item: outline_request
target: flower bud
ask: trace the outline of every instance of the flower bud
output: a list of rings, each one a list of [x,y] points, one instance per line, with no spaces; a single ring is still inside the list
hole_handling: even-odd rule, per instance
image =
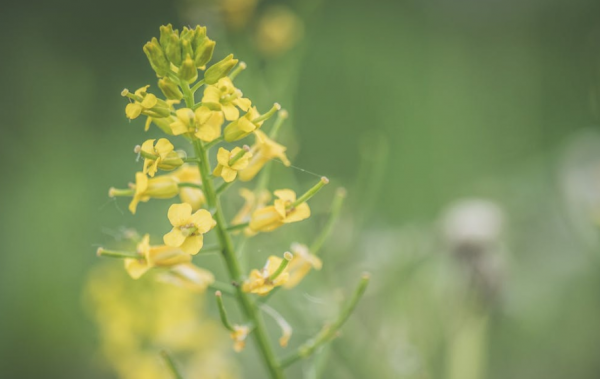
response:
[[[212,57],[216,43],[210,39],[206,38],[202,44],[195,50],[195,55],[194,60],[197,68],[204,67],[212,58]]]
[[[183,97],[183,95],[176,83],[167,77],[164,77],[158,81],[158,85],[161,90],[168,100],[181,100]]]
[[[168,73],[170,66],[168,61],[163,51],[156,38],[153,38],[150,42],[146,43],[143,49],[154,71],[160,76],[164,76]]]
[[[154,198],[165,199],[171,198],[175,196],[179,193],[179,189],[177,180],[170,176],[159,176],[148,180],[148,185],[144,192],[144,195]]]
[[[197,69],[194,62],[189,55],[188,55],[181,65],[180,69],[178,74],[181,79],[190,83],[196,80],[198,76]]]
[[[169,61],[177,67],[181,66],[182,58],[182,54],[180,40],[178,34],[174,33],[169,34],[169,41],[166,48],[166,55]]]
[[[169,44],[170,44],[171,38],[170,40],[170,36],[173,32],[173,29],[171,24],[169,24],[165,26],[164,25],[160,27],[160,44],[164,51],[166,51]]]
[[[205,43],[206,39],[206,27],[201,27],[198,25],[194,31],[192,40],[191,41],[193,51],[197,51],[200,46]]]
[[[206,84],[214,84],[220,79],[228,74],[231,70],[238,62],[238,60],[233,58],[233,54],[230,54],[222,60],[216,63],[207,69],[204,76],[204,80]]]

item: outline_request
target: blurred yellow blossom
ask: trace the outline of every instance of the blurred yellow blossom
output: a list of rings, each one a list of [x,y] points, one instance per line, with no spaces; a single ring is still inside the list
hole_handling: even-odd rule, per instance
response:
[[[265,55],[270,56],[274,56],[279,55],[288,51],[302,39],[304,30],[302,20],[288,7],[281,5],[277,5],[268,7],[258,20],[255,39],[258,50]]]
[[[191,263],[187,262],[170,267],[169,270],[162,272],[157,275],[157,279],[160,281],[178,286],[194,292],[204,292],[210,284],[214,283],[214,275],[209,271],[198,267]],[[187,255],[191,259],[191,255]]]
[[[219,148],[217,156],[218,165],[214,168],[213,175],[222,177],[225,182],[232,182],[236,178],[238,171],[242,170],[248,166],[249,160],[253,155],[248,151],[248,147],[246,145],[244,149],[236,147],[230,152],[224,148]]]
[[[281,226],[286,223],[290,223],[304,220],[310,216],[310,208],[305,202],[294,207],[290,207],[296,200],[296,193],[289,189],[281,189],[273,192],[278,199],[274,201],[274,205],[265,207],[257,210],[253,212],[249,225],[252,230],[257,231],[266,232],[271,231]]]
[[[285,284],[289,278],[289,274],[286,266],[288,262],[292,257],[286,253],[283,259],[276,256],[270,256],[267,261],[264,267],[260,270],[256,269],[252,270],[248,279],[243,283],[242,290],[246,292],[258,294],[264,296],[274,288]]]
[[[262,169],[265,164],[272,159],[277,158],[281,160],[285,166],[290,166],[290,163],[285,153],[286,147],[277,143],[269,138],[265,133],[259,130],[254,131],[255,139],[255,143],[251,148],[252,158],[249,163],[248,167],[239,172],[241,181],[248,181],[254,178],[258,172]]]
[[[184,203],[180,204],[175,204],[171,205],[168,211],[168,218],[173,227],[171,231],[163,236],[164,241],[166,245],[180,248],[188,254],[194,255],[198,253],[203,245],[203,234],[212,229],[217,224],[210,213],[204,209],[200,209],[192,214],[192,208],[190,204]]]
[[[150,269],[154,267],[168,267],[191,261],[191,256],[183,252],[181,249],[163,245],[159,246],[150,246],[150,237],[147,233],[142,239],[140,243],[137,244],[136,253],[140,255],[140,259],[125,259],[124,264],[127,272],[132,278],[137,279],[143,275]]]
[[[321,260],[316,256],[310,253],[308,248],[305,244],[293,243],[291,247],[291,252],[293,253],[293,257],[288,266],[289,276],[289,280],[283,285],[287,289],[295,287],[308,273],[313,268],[317,270],[320,270],[322,266]]]
[[[171,173],[172,176],[182,183],[190,183],[198,185],[202,185],[200,174],[197,165],[184,164],[178,169]],[[192,207],[192,211],[198,210],[206,201],[205,196],[201,189],[190,187],[180,187],[179,192],[179,196],[182,202],[190,204]]]
[[[230,333],[230,337],[234,340],[234,349],[236,352],[240,352],[244,349],[245,345],[245,341],[250,331],[249,327],[244,325],[233,325],[234,330]]]
[[[263,190],[257,195],[256,193],[246,188],[241,188],[239,191],[240,196],[246,201],[232,220],[230,224],[235,225],[249,222],[251,214],[255,210],[264,207],[265,204],[270,201],[271,197],[270,191]],[[250,227],[244,228],[244,233],[247,237],[256,234]]]

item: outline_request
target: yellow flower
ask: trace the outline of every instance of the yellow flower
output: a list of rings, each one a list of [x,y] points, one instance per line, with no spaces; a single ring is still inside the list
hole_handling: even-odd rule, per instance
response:
[[[174,135],[179,135],[189,133],[193,134],[198,138],[206,142],[209,142],[217,138],[221,135],[221,127],[224,121],[222,112],[216,112],[211,110],[205,106],[200,106],[195,112],[188,108],[183,108],[176,111],[176,118],[170,125],[171,130]]]
[[[289,289],[295,287],[308,273],[313,268],[320,271],[322,264],[321,260],[316,256],[310,253],[307,246],[299,243],[293,243],[291,247],[291,252],[293,253],[293,257],[288,266],[289,273],[290,277],[287,283],[285,283],[284,288]]]
[[[163,282],[172,284],[194,292],[204,292],[209,285],[213,283],[215,279],[213,274],[209,271],[198,267],[191,263],[188,262],[172,266],[169,270],[158,275],[157,279]],[[191,259],[190,255],[186,256]]]
[[[231,152],[223,148],[219,148],[217,156],[218,164],[213,171],[213,175],[222,177],[225,182],[231,182],[236,178],[238,171],[242,170],[248,166],[249,160],[252,156],[251,152],[245,151],[249,148],[245,145],[245,149],[235,147]]]
[[[122,95],[128,97],[134,101],[127,104],[125,111],[127,118],[133,120],[143,114],[152,117],[156,118],[169,117],[172,107],[170,103],[158,98],[153,94],[147,92],[147,89],[151,86],[147,85],[138,89],[132,94],[126,89],[122,91]]]
[[[232,142],[238,140],[247,136],[253,132],[257,129],[261,127],[263,121],[257,122],[252,121],[256,119],[261,116],[256,108],[257,107],[252,107],[245,115],[227,125],[224,130],[224,137],[227,142]]]
[[[188,254],[194,255],[198,253],[203,245],[203,234],[206,233],[216,225],[215,221],[207,210],[201,209],[192,214],[192,208],[190,204],[184,203],[182,204],[172,204],[168,211],[168,217],[173,227],[171,231],[163,236],[164,241],[166,245],[180,248]]]
[[[125,259],[125,269],[132,278],[137,279],[143,275],[149,270],[154,267],[168,267],[191,261],[191,256],[185,253],[180,249],[162,245],[160,246],[150,246],[148,233],[142,239],[142,241],[137,245],[136,252],[140,255],[140,259]]]
[[[169,176],[162,176],[149,179],[143,172],[137,172],[135,176],[136,180],[134,187],[134,195],[129,207],[132,214],[136,214],[136,209],[139,202],[146,202],[150,200],[150,198],[156,198],[165,199],[175,197],[179,192],[177,180]]]
[[[166,138],[161,138],[155,143],[156,139],[150,139],[144,142],[141,146],[141,153],[144,157],[143,173],[147,174],[153,178],[159,167],[163,170],[172,170],[182,165],[183,161],[177,152],[174,151],[174,147]]]
[[[265,11],[264,11],[259,20],[256,27],[256,43],[259,51],[270,57],[279,55],[288,51],[302,39],[303,33],[303,27],[302,20],[292,11],[288,7],[281,5],[269,6]]]
[[[206,200],[205,196],[201,190],[193,187],[182,187],[179,191],[179,196],[182,202],[190,204],[192,207],[192,211],[199,210]],[[202,184],[198,166],[185,164],[171,174],[174,177],[180,182],[192,183],[200,185]]]
[[[234,349],[236,352],[240,352],[244,349],[245,345],[245,341],[250,331],[249,327],[240,325],[233,325],[234,331],[229,334],[234,341]]]
[[[245,292],[254,293],[263,296],[276,287],[285,284],[289,278],[289,274],[286,266],[283,271],[273,279],[270,277],[277,272],[278,268],[282,265],[283,259],[276,256],[270,256],[267,261],[266,265],[260,270],[256,269],[252,270],[248,279],[243,283],[242,290]]]
[[[202,104],[214,111],[218,111],[222,112],[226,120],[231,121],[239,119],[239,112],[238,107],[245,112],[248,112],[251,106],[251,102],[248,98],[243,98],[241,91],[234,86],[232,80],[228,77],[223,77],[214,85],[209,85],[205,88],[202,100]]]
[[[246,188],[241,188],[239,191],[240,196],[245,199],[245,203],[232,220],[230,224],[235,225],[240,224],[248,222],[253,211],[257,209],[262,208],[271,199],[271,195],[268,191],[264,190],[257,196],[254,192]],[[257,233],[248,227],[244,229],[244,234],[247,236],[251,236]]]
[[[285,224],[304,220],[310,216],[310,209],[307,203],[303,203],[295,207],[287,208],[296,201],[296,193],[290,189],[276,190],[274,193],[278,199],[274,201],[274,205],[265,207],[257,210],[253,212],[249,225],[252,230],[257,231],[266,232],[271,231]]]
[[[265,133],[257,129],[254,133],[256,138],[255,144],[251,147],[252,157],[247,168],[239,172],[241,181],[248,181],[254,178],[256,174],[260,171],[265,164],[272,159],[279,158],[285,166],[290,166],[290,163],[285,154],[286,148],[267,137]]]

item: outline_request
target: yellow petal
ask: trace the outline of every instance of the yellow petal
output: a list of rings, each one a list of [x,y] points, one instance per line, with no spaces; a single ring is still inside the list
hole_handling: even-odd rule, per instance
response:
[[[171,205],[168,211],[168,218],[172,226],[180,226],[184,225],[188,223],[191,217],[192,211],[192,206],[186,203],[182,203],[180,204],[175,204]]]
[[[166,245],[174,247],[179,247],[185,242],[186,238],[186,236],[182,233],[180,229],[174,227],[171,231],[163,236],[163,240]]]
[[[147,258],[148,263],[154,266],[171,266],[183,263],[191,262],[191,256],[182,251],[180,248],[176,248],[169,246],[161,245],[163,246],[158,246],[152,247],[149,251]]]
[[[125,111],[127,118],[132,119],[138,118],[143,109],[141,105],[137,103],[129,103],[126,107]]]
[[[224,181],[228,183],[229,183],[236,179],[237,173],[238,172],[228,167],[223,167],[220,174]]]
[[[158,100],[156,96],[152,94],[147,94],[144,98],[141,103],[141,106],[145,109],[149,109],[153,107],[157,104]]]
[[[299,205],[293,210],[288,213],[284,221],[284,223],[286,223],[297,222],[305,219],[309,217],[311,213],[308,204],[304,203]]]
[[[174,146],[173,145],[170,141],[165,138],[160,138],[162,139],[159,139],[154,148],[161,158],[165,158],[168,154],[174,150]]]
[[[222,111],[226,120],[231,121],[235,120],[239,118],[239,110],[232,104],[225,104],[223,105],[222,106]]]
[[[218,163],[224,166],[228,167],[229,165],[229,161],[231,157],[232,153],[231,153],[227,150],[224,148],[220,147],[217,154],[217,159]]]
[[[150,267],[146,263],[145,261],[136,259],[125,259],[124,263],[127,273],[134,279],[138,279],[148,271]]]
[[[216,221],[212,217],[211,213],[204,209],[200,209],[191,216],[190,222],[198,229],[198,233],[205,233],[212,229],[216,225]]]
[[[201,249],[203,245],[203,236],[201,235],[193,235],[195,236],[190,236],[186,238],[182,245],[179,247],[187,254],[192,255],[196,255]]]
[[[154,146],[155,139],[147,139],[141,146],[141,150],[149,154],[155,155]]]
[[[288,202],[292,202],[292,203],[296,200],[296,196],[295,192],[289,189],[281,189],[283,190],[278,190],[274,191],[274,195],[280,199],[285,201]]]
[[[249,227],[255,231],[271,231],[277,228],[283,224],[283,216],[276,210],[274,206],[270,206],[263,208],[259,209],[253,212],[250,223]]]

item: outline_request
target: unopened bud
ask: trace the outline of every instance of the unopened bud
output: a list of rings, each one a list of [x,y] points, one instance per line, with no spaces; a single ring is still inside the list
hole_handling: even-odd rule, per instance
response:
[[[206,38],[203,43],[196,48],[195,53],[194,59],[196,67],[204,67],[212,58],[215,46],[215,42],[207,38]]]
[[[180,42],[179,37],[176,33],[171,33],[169,36],[169,41],[166,48],[166,56],[171,63],[178,67],[181,65],[182,59],[182,55],[181,46]]]
[[[214,84],[220,79],[228,74],[231,70],[238,62],[238,60],[233,58],[233,54],[230,54],[222,60],[216,63],[207,69],[204,76],[204,80],[206,84]]]
[[[181,79],[190,83],[196,80],[198,76],[197,69],[194,62],[189,55],[188,55],[181,65],[180,69],[178,74]]]
[[[157,39],[153,38],[150,42],[146,43],[143,49],[154,71],[160,76],[164,76],[169,72],[170,66],[166,56],[163,50],[159,44]]]
[[[161,90],[168,100],[180,100],[184,97],[178,86],[175,82],[167,77],[164,77],[158,81],[158,85]]]

